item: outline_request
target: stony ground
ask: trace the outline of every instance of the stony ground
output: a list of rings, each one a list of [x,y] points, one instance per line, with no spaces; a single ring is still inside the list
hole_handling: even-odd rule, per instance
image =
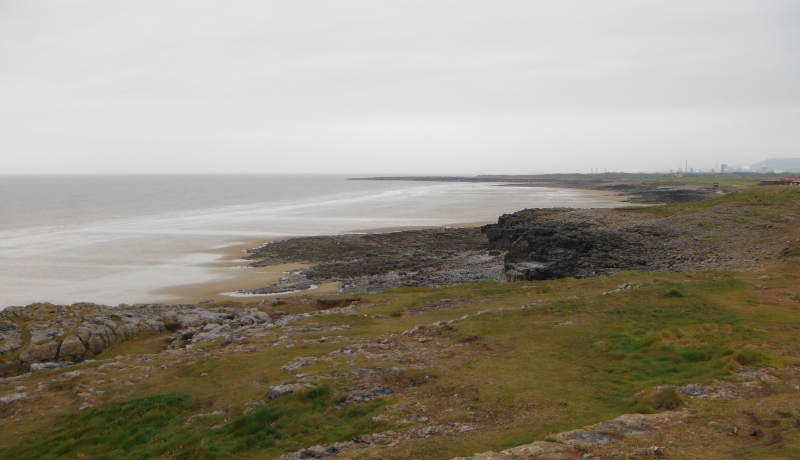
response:
[[[615,403],[610,411],[591,397],[589,361],[598,360],[598,350],[583,358],[569,343],[588,333],[603,339],[595,324],[615,303],[656,294],[677,285],[690,298],[735,278],[711,273],[680,281],[681,273],[656,280],[641,274],[598,279],[589,287],[584,279],[540,284],[513,283],[437,289],[345,299],[337,303],[299,298],[252,306],[225,305],[106,307],[84,304],[67,307],[36,305],[4,313],[4,324],[22,332],[43,320],[63,329],[61,336],[39,334],[39,339],[59,342],[83,324],[78,317],[105,324],[114,334],[114,344],[94,356],[87,345],[84,360],[43,357],[27,364],[31,371],[0,380],[0,445],[9,446],[15,439],[60,422],[65,414],[94,410],[112,402],[179,389],[196,393],[200,399],[217,395],[184,415],[183,426],[220,430],[262,407],[322,386],[331,388],[341,408],[387,401],[369,416],[372,428],[349,440],[310,444],[282,455],[242,454],[242,458],[388,458],[450,458],[491,459],[654,458],[760,458],[790,458],[800,450],[800,353],[790,337],[797,334],[800,291],[796,276],[775,274],[749,276],[747,291],[735,294],[744,307],[762,309],[767,321],[752,325],[775,333],[751,336],[743,344],[782,357],[771,366],[753,368],[733,362],[729,377],[669,380],[683,397],[674,411],[618,416],[625,406]],[[706,342],[703,320],[683,326],[689,344]],[[125,336],[123,325],[157,324]],[[684,298],[661,297],[658,303],[680,305]],[[742,333],[714,322],[721,335]],[[660,387],[640,386],[640,393],[664,391]],[[62,320],[64,311],[76,311],[70,324]],[[561,340],[567,348],[552,348]]]
[[[342,293],[376,293],[389,288],[461,284],[490,280],[505,281],[502,253],[488,249],[488,241],[478,228],[442,228],[397,232],[297,238],[274,242],[251,251],[247,258],[254,260],[253,266],[274,265],[299,262],[314,264],[312,268],[292,273],[280,282],[251,292],[258,293],[276,293],[306,289],[312,285],[338,281],[343,283]]]

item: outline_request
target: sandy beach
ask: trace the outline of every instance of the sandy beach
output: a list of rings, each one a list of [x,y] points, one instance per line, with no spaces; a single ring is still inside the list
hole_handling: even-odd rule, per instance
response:
[[[199,283],[170,286],[151,291],[149,294],[173,296],[174,300],[167,301],[168,304],[189,303],[196,303],[208,300],[220,301],[229,300],[244,301],[270,299],[309,294],[330,294],[338,292],[340,288],[340,283],[330,283],[321,285],[314,289],[299,292],[276,295],[249,295],[239,296],[234,294],[240,290],[252,290],[277,282],[289,272],[310,267],[310,265],[297,263],[277,265],[266,267],[249,267],[250,262],[241,258],[246,255],[246,251],[270,242],[288,238],[278,238],[274,239],[256,239],[208,251],[206,252],[219,255],[219,259],[213,262],[208,262],[201,265],[219,277],[211,281]]]

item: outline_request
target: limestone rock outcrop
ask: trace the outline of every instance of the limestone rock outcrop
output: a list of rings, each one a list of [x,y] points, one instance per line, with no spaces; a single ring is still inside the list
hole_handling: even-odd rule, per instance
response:
[[[105,325],[85,323],[82,326],[78,327],[77,332],[80,339],[83,343],[85,347],[96,355],[112,345],[116,342],[116,337],[110,328]]]
[[[58,355],[59,345],[56,341],[50,341],[42,344],[31,344],[19,354],[19,359],[24,362],[34,362],[51,361],[56,359]]]
[[[81,340],[77,336],[71,335],[64,339],[61,345],[59,352],[59,358],[75,358],[83,356],[86,351],[85,347]]]

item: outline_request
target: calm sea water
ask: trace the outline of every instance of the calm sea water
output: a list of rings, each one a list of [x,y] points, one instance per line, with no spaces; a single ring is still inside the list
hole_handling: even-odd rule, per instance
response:
[[[501,214],[531,207],[608,207],[617,205],[613,200],[575,190],[493,186],[489,184],[414,182],[410,181],[349,181],[342,175],[157,175],[151,176],[0,176],[0,308],[37,302],[70,303],[81,301],[112,304],[171,300],[151,291],[167,286],[203,282],[219,275],[202,265],[220,256],[204,252],[239,243],[284,236],[316,235],[399,226],[437,226],[495,220]]]

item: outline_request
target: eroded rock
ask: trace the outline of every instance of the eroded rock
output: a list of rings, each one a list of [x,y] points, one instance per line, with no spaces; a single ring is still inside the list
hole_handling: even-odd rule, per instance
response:
[[[288,363],[281,367],[281,369],[287,372],[294,373],[302,367],[308,366],[317,363],[320,359],[313,357],[300,357],[292,360]]]
[[[19,359],[24,362],[34,362],[51,361],[56,359],[58,355],[59,345],[56,341],[50,341],[42,344],[31,344],[19,354]]]
[[[287,384],[274,386],[269,387],[267,391],[267,395],[269,399],[277,399],[286,395],[296,392],[305,388],[308,386],[301,384]]]
[[[108,326],[101,324],[85,323],[77,329],[78,336],[85,347],[93,353],[98,354],[107,348],[113,345],[116,341],[116,336]]]
[[[64,339],[61,345],[59,353],[59,357],[70,358],[74,358],[81,357],[85,354],[86,349],[84,345],[80,339],[77,336],[71,335]]]

